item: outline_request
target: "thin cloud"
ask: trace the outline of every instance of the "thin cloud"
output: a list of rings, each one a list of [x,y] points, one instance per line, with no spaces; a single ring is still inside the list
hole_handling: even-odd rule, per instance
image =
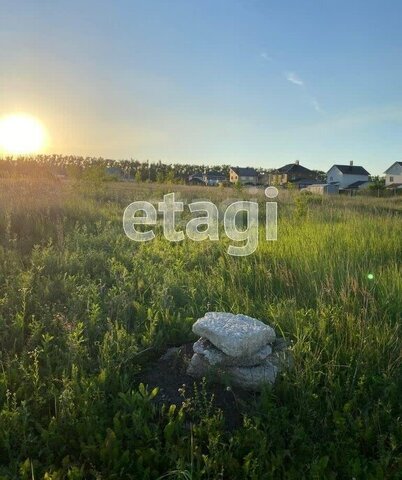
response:
[[[314,109],[316,112],[320,113],[324,113],[324,111],[321,106],[317,99],[313,96],[309,95],[308,89],[305,86],[305,84],[303,80],[294,72],[286,72],[285,75],[286,80],[295,85],[299,87],[302,87],[304,92],[304,96],[307,97],[306,99]]]
[[[265,51],[260,53],[260,57],[266,61],[271,61],[273,60],[271,56],[269,56]]]
[[[290,82],[296,85],[300,86],[304,86],[304,82],[303,81],[296,73],[292,72],[287,72],[285,75],[286,79]]]
[[[324,112],[320,104],[317,100],[318,99],[314,98],[315,97],[311,98],[311,103],[316,112],[322,113]]]

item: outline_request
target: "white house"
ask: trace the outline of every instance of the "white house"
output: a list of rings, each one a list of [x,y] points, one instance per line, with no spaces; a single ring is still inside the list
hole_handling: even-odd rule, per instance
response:
[[[363,167],[359,166],[354,166],[352,160],[349,165],[333,165],[327,173],[327,184],[334,184],[338,185],[340,189],[346,189],[349,187],[357,188],[361,188],[367,186],[369,182],[369,173]]]
[[[397,188],[402,185],[402,162],[396,162],[384,172],[386,176],[385,179],[385,186],[393,188],[391,187]]]

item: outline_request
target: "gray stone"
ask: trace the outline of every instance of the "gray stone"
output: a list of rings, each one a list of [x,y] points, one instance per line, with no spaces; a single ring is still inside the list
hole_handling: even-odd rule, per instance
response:
[[[250,357],[267,344],[273,343],[276,337],[275,332],[271,327],[253,318],[241,314],[235,315],[230,313],[216,312],[208,312],[201,318],[196,321],[193,326],[193,332],[197,335],[207,338],[213,345],[226,354],[233,357]]]
[[[191,376],[196,378],[200,378],[206,376],[210,370],[211,366],[210,365],[203,355],[195,353],[192,357],[187,368],[187,374]]]
[[[203,355],[195,353],[190,362],[187,370],[187,374],[196,378],[201,378],[209,375],[213,375],[214,380],[220,383],[227,383],[247,390],[258,391],[262,389],[264,385],[273,384],[280,368],[266,359],[259,365],[251,367],[240,367],[214,366],[210,365],[207,359]]]
[[[210,365],[215,366],[254,366],[259,364],[264,360],[272,353],[272,349],[270,345],[265,345],[255,353],[253,355],[236,357],[230,356],[218,349],[208,340],[204,338],[200,338],[194,345],[193,348],[194,352],[204,356]]]
[[[252,367],[229,367],[225,370],[232,385],[248,390],[258,391],[262,389],[264,385],[270,384],[271,385],[274,383],[279,370],[277,366],[276,366],[268,360],[265,360],[262,364]]]

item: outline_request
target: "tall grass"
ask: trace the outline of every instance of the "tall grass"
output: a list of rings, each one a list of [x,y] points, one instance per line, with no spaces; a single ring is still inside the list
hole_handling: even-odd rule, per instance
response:
[[[160,478],[293,478],[399,478],[401,449],[400,394],[402,390],[400,325],[402,308],[401,258],[402,254],[401,198],[306,198],[304,208],[298,208],[298,193],[281,192],[279,199],[279,230],[277,242],[261,242],[256,252],[248,257],[230,257],[225,253],[229,240],[196,243],[189,240],[172,245],[159,235],[154,241],[139,245],[126,238],[122,229],[122,212],[127,203],[140,198],[158,201],[174,187],[167,185],[64,183],[1,179],[0,210],[0,474],[4,478]],[[295,366],[250,405],[242,427],[232,432],[225,431],[221,412],[205,410],[196,398],[188,400],[199,415],[189,428],[186,415],[188,402],[181,408],[167,405],[161,411],[151,401],[157,393],[138,385],[137,375],[151,359],[142,353],[153,349],[156,354],[168,346],[192,340],[191,324],[208,309],[247,313],[271,324],[291,342]],[[218,203],[236,195],[264,202],[263,192],[214,188],[174,186],[182,199],[209,198]]]

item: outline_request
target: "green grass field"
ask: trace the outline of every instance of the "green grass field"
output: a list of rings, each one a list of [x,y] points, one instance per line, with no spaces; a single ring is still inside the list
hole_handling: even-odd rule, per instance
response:
[[[280,192],[278,242],[260,242],[257,252],[247,257],[232,257],[225,254],[229,241],[169,243],[160,236],[145,244],[132,243],[122,230],[122,210],[136,199],[161,201],[164,193],[175,191],[184,199],[208,198],[219,203],[227,198],[256,196],[263,205],[264,195],[222,188],[116,183],[99,184],[2,179],[0,185],[0,478],[49,479],[153,479],[162,478],[204,479],[381,479],[402,478],[401,376],[402,248],[402,198],[344,197],[300,197],[299,193]],[[273,388],[268,388],[251,402],[238,429],[226,430],[222,412],[210,405],[207,391],[201,391],[179,406],[159,406],[152,399],[158,393],[139,384],[138,374],[167,347],[194,340],[191,324],[208,310],[244,313],[271,324],[291,342],[295,368],[283,374]]]

